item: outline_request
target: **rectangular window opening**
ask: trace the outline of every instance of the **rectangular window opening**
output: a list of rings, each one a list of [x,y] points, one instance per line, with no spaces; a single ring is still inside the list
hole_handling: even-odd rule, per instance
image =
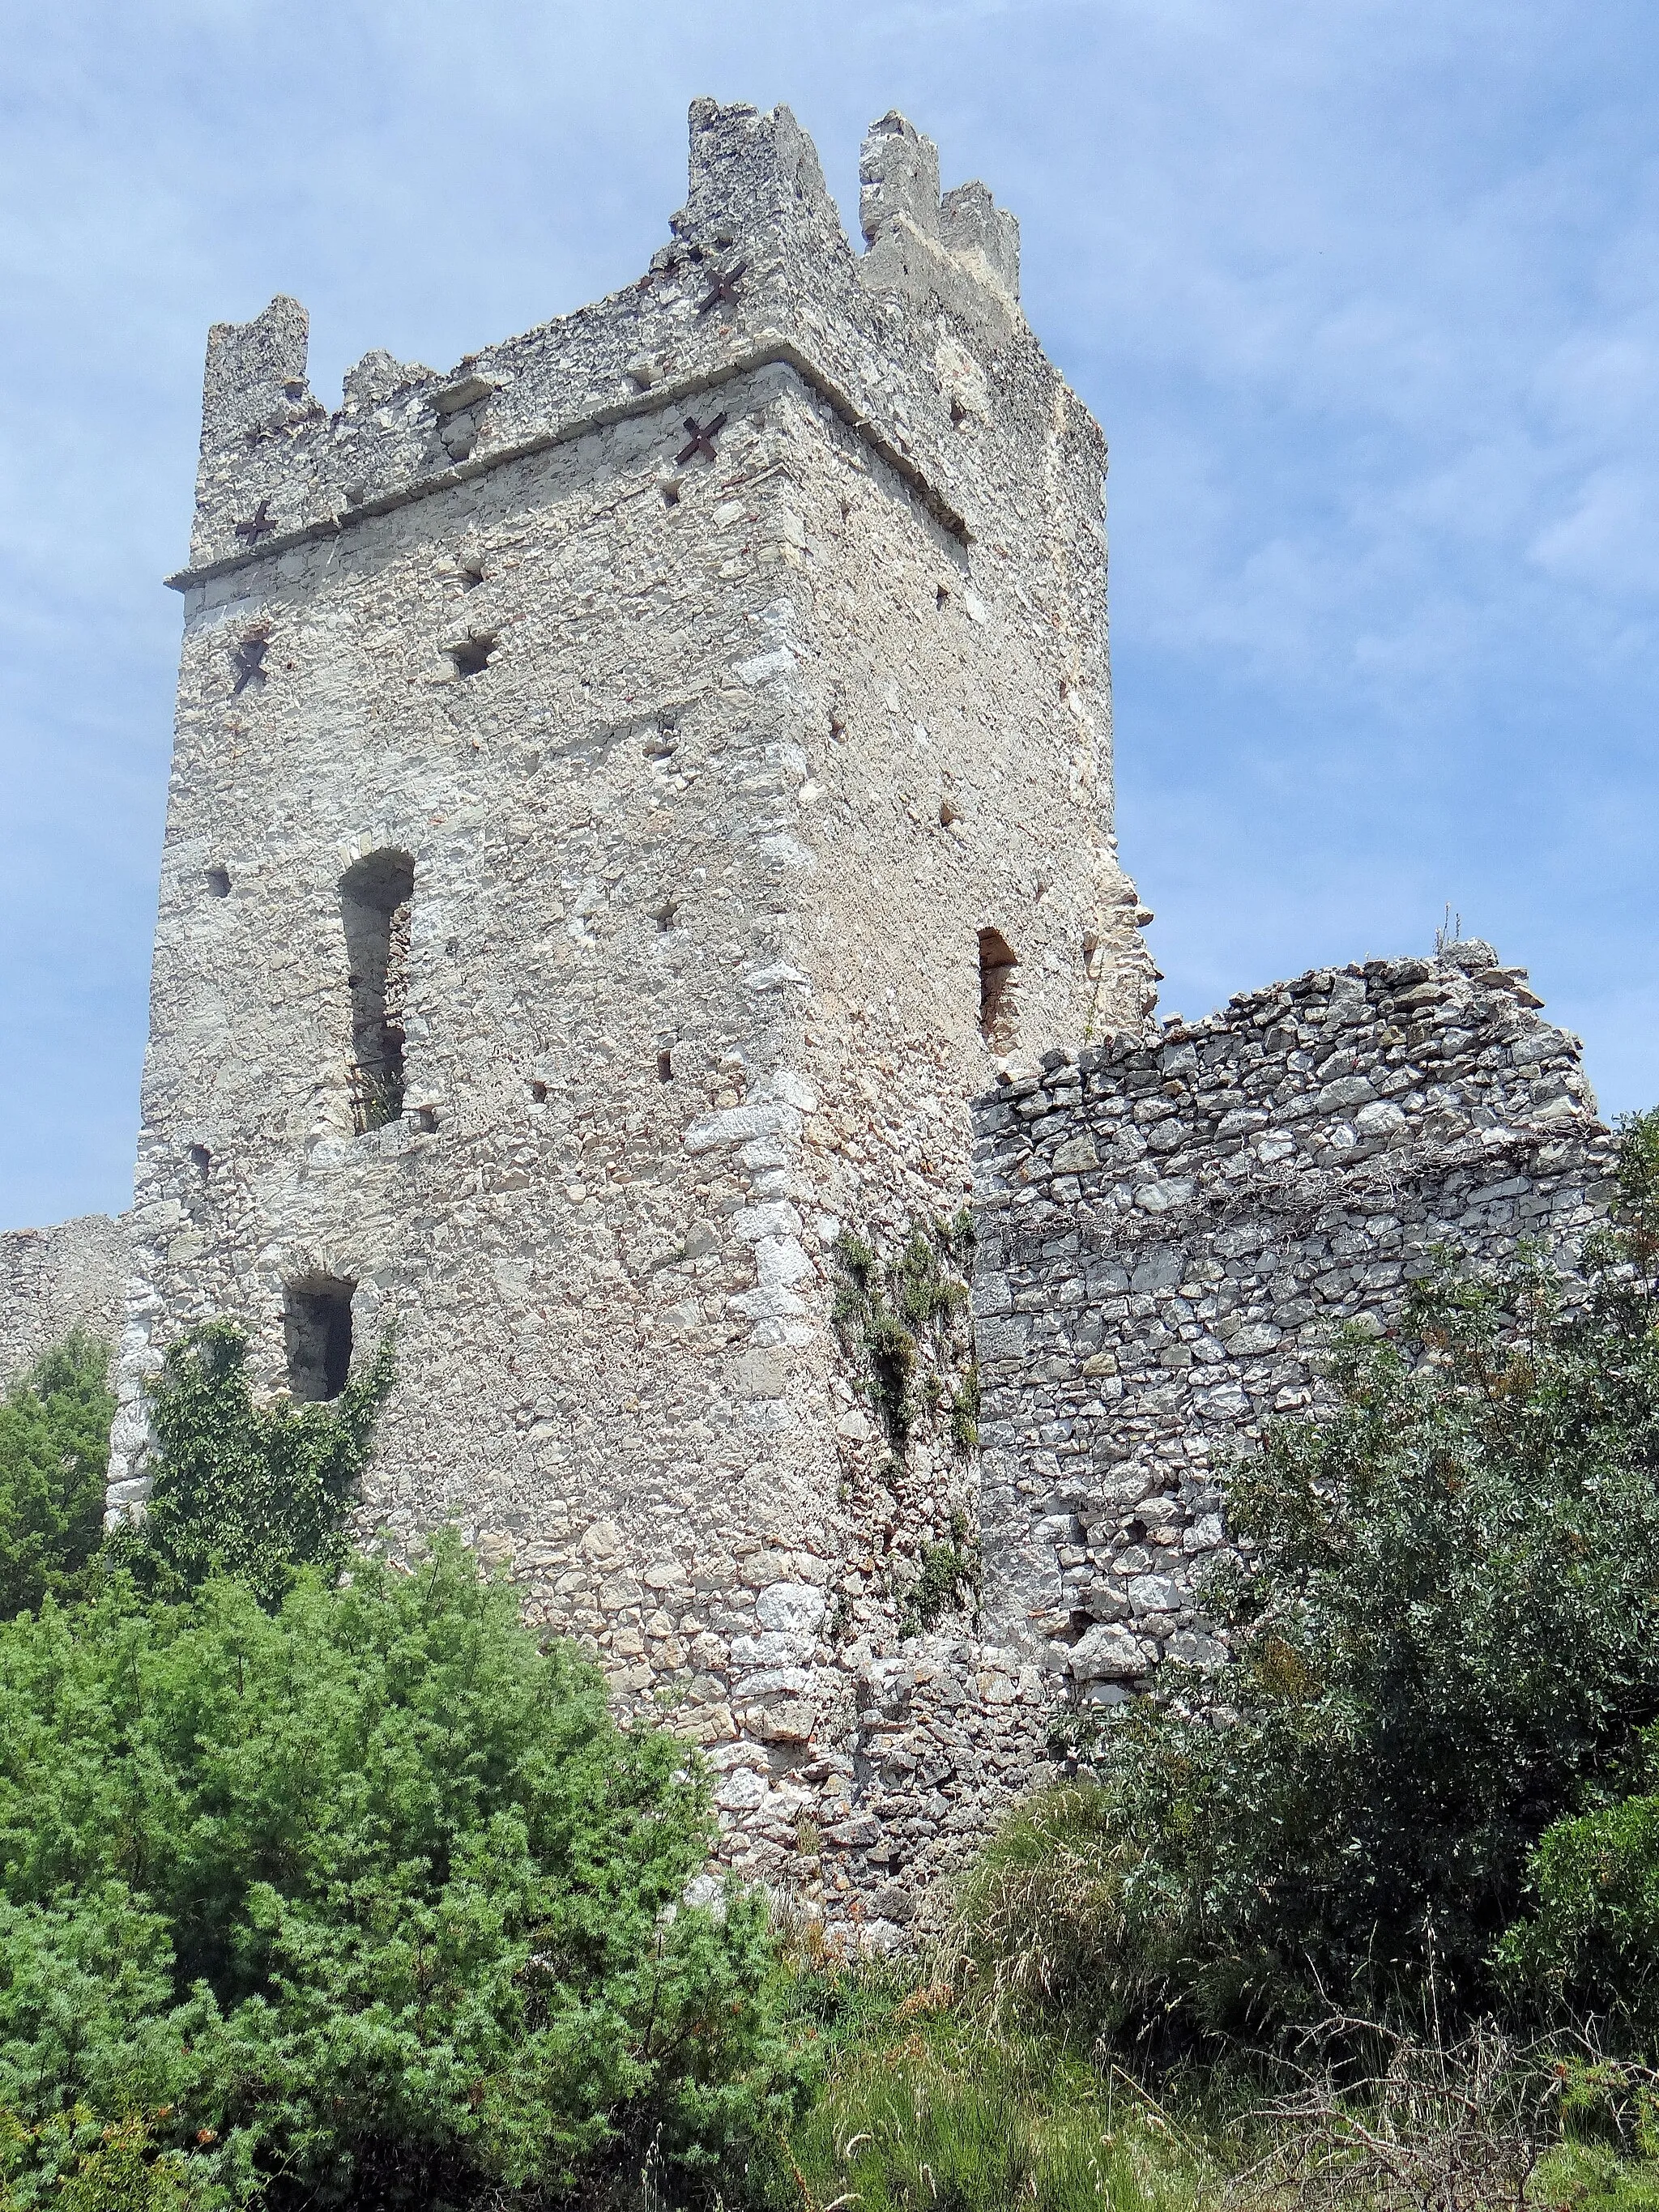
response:
[[[979,1024],[982,1035],[996,1051],[1005,1052],[1011,1047],[1016,1030],[1013,981],[1018,963],[1017,954],[1000,931],[987,927],[978,932],[978,962],[980,990]]]
[[[290,1395],[295,1403],[320,1403],[337,1398],[349,1379],[353,1346],[352,1304],[356,1285],[348,1280],[329,1278],[316,1278],[288,1287],[285,1295],[285,1340]]]
[[[348,962],[351,1025],[351,1093],[356,1128],[361,1134],[400,1118],[404,1109],[405,1005],[408,988],[414,866],[408,854],[381,850],[357,861],[341,879],[340,896]]]

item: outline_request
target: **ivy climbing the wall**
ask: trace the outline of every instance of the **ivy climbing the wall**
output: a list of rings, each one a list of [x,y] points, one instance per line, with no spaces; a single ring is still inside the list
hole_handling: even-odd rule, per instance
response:
[[[970,1211],[965,1207],[948,1221],[914,1221],[896,1258],[884,1261],[869,1242],[848,1231],[838,1237],[834,1252],[841,1279],[832,1310],[832,1321],[860,1388],[881,1422],[894,1452],[902,1455],[923,1418],[945,1418],[952,1440],[964,1455],[977,1441],[978,1392],[969,1322],[969,1293],[964,1274],[971,1260],[974,1232]]]
[[[246,1371],[247,1340],[238,1325],[222,1319],[198,1326],[173,1347],[150,1390],[150,1417],[161,1455],[143,1529],[126,1544],[134,1569],[192,1589],[216,1571],[248,1583],[267,1605],[276,1601],[299,1565],[338,1570],[347,1558],[346,1517],[350,1494],[368,1463],[377,1419],[394,1380],[393,1346],[389,1331],[368,1369],[328,1404],[254,1403]]]
[[[890,1555],[878,1582],[898,1602],[899,1633],[907,1637],[933,1628],[948,1612],[975,1608],[981,1574],[967,1511],[951,1511],[945,1540],[917,1543],[939,1509],[939,1464],[968,1460],[978,1441],[979,1388],[973,1353],[967,1271],[974,1246],[971,1213],[965,1207],[950,1220],[914,1220],[895,1255],[884,1258],[867,1238],[844,1232],[834,1249],[840,1279],[831,1316],[857,1386],[880,1424],[889,1455],[878,1474],[890,1516],[872,1551]],[[891,1498],[904,1496],[913,1458],[921,1459],[921,1527],[892,1514]]]

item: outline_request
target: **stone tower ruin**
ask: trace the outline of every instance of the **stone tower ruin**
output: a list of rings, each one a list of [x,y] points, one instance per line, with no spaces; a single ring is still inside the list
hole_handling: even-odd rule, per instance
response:
[[[110,1515],[140,1510],[149,1486],[143,1384],[182,1330],[214,1314],[245,1325],[260,1388],[326,1400],[397,1317],[399,1376],[362,1507],[364,1535],[397,1552],[452,1520],[521,1584],[531,1613],[585,1638],[623,1698],[662,1698],[738,1779],[734,1814],[774,1792],[773,1834],[815,1757],[833,1784],[859,1697],[833,1640],[880,1627],[872,1516],[914,1547],[970,1499],[942,1458],[905,1490],[850,1380],[830,1320],[839,1236],[890,1244],[969,1196],[969,1100],[1018,1048],[1141,1028],[1154,981],[1113,838],[1101,432],[1032,337],[1019,308],[1018,226],[976,182],[940,195],[935,148],[892,113],[864,144],[861,254],[848,246],[810,143],[788,112],[701,101],[691,109],[689,201],[643,276],[601,302],[434,372],[371,352],[330,412],[307,383],[307,316],[292,300],[210,333],[179,686]]]

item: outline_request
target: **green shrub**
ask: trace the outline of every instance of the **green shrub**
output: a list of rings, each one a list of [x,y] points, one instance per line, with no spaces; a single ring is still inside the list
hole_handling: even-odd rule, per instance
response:
[[[37,1608],[48,1593],[63,1601],[84,1594],[100,1540],[110,1431],[115,1404],[107,1385],[109,1350],[80,1331],[46,1354],[28,1376],[0,1403],[0,1618]]]
[[[1553,2012],[1599,2014],[1619,2042],[1650,2052],[1659,2046],[1659,1729],[1644,1735],[1642,1759],[1626,1780],[1628,1795],[1606,1795],[1587,1810],[1554,1823],[1541,1838],[1529,1863],[1534,1907],[1504,1937],[1498,1958],[1512,1996],[1544,2002]]]
[[[57,2176],[49,2200],[58,2212],[198,2212],[206,2203],[200,2177],[185,2154],[159,2146],[151,2117],[136,2112],[118,2122],[102,2126],[83,2106],[57,2115],[33,2129],[24,2126],[14,2114],[0,2112],[0,2212],[19,2212],[19,2207],[40,2201],[42,2175]]]
[[[1254,1550],[1208,1588],[1206,1601],[1231,1630],[1234,1657],[1211,1683],[1170,1669],[1159,1697],[1069,1724],[1069,1747],[1091,1778],[1023,1814],[988,1855],[968,1893],[960,1938],[1000,1985],[1064,1995],[1114,2031],[1168,2037],[1227,2031],[1260,2035],[1335,2005],[1386,2012],[1424,2002],[1431,1970],[1448,2019],[1493,2002],[1492,1948],[1521,1904],[1529,1852],[1547,1827],[1629,1754],[1640,1729],[1659,1715],[1659,1139],[1651,1116],[1625,1131],[1615,1225],[1586,1249],[1591,1297],[1569,1311],[1553,1272],[1527,1255],[1501,1279],[1476,1279],[1443,1266],[1412,1298],[1401,1346],[1349,1340],[1333,1361],[1338,1406],[1329,1419],[1280,1423],[1231,1480],[1231,1522]]]
[[[389,1332],[371,1364],[330,1403],[295,1406],[283,1400],[256,1406],[246,1376],[246,1338],[238,1324],[218,1320],[192,1329],[171,1349],[150,1389],[150,1419],[161,1453],[141,1545],[117,1548],[115,1557],[161,1567],[163,1583],[192,1589],[211,1572],[233,1573],[273,1602],[297,1564],[337,1569],[347,1558],[346,1515],[349,1498],[369,1458],[376,1420],[393,1381],[393,1345]]]
[[[802,2071],[771,2026],[766,1990],[774,1960],[761,1900],[733,1893],[720,1911],[675,1909],[713,1834],[707,1784],[692,1753],[670,1735],[612,1722],[596,1671],[568,1646],[540,1649],[519,1624],[513,1593],[485,1583],[459,1546],[447,1540],[413,1576],[358,1560],[345,1587],[302,1569],[271,1610],[240,1580],[210,1578],[188,1602],[145,1601],[118,1575],[91,1604],[0,1626],[0,2109],[15,2117],[10,2186],[19,2204],[74,2195],[86,2156],[121,2166],[132,2202],[176,2187],[208,2206],[263,2190],[270,2204],[468,2201],[494,2188],[562,2191],[599,2164],[657,2144],[683,2197],[718,2179],[729,2200],[789,2112]],[[118,2132],[136,2115],[149,2116],[142,2147]]]

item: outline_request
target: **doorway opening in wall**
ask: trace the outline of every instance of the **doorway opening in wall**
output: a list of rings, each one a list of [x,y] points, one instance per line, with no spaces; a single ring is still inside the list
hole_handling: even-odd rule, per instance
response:
[[[290,1396],[295,1403],[325,1402],[338,1396],[348,1381],[353,1346],[352,1302],[356,1286],[350,1280],[314,1276],[287,1287],[285,1294],[285,1341]]]
[[[350,1084],[355,1126],[360,1134],[398,1119],[403,1111],[404,1087],[404,1011],[408,986],[414,863],[406,853],[384,849],[362,858],[342,877],[339,887],[350,994],[351,1045]]]
[[[978,932],[978,958],[980,994],[979,1024],[982,1034],[995,1050],[1006,1050],[1014,1038],[1014,974],[1018,963],[1016,953],[1000,932],[989,927]]]

